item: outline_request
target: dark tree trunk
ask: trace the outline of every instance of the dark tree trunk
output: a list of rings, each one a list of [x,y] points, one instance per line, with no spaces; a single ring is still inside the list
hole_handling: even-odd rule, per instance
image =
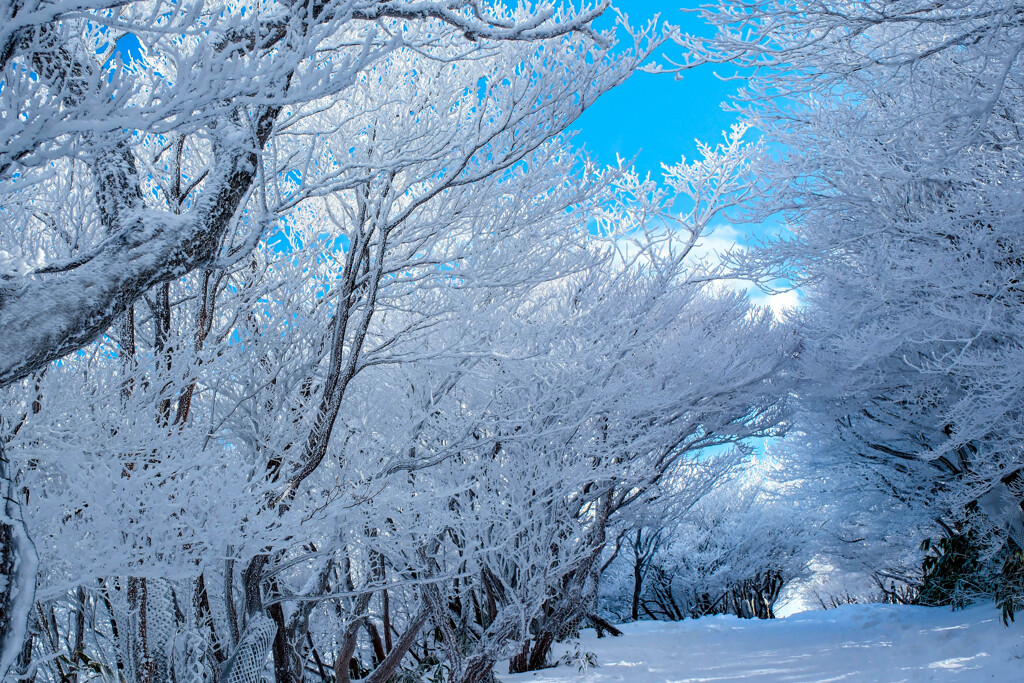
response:
[[[128,602],[131,613],[132,637],[133,646],[131,656],[138,683],[155,683],[156,665],[149,651],[149,640],[147,615],[148,607],[148,581],[143,577],[128,577]]]
[[[273,641],[272,650],[276,683],[294,683],[289,659],[290,649],[288,641],[288,630],[285,623],[283,609],[280,603],[274,603],[267,610],[268,615],[276,625],[276,633]]]
[[[428,618],[428,610],[424,605],[397,642],[395,643],[379,666],[361,683],[385,683],[390,680],[398,669],[404,656],[411,650],[416,638]]]
[[[0,661],[0,678],[4,677],[20,658],[28,632],[29,620],[34,602],[38,564],[38,556],[28,534],[14,484],[14,474],[6,457],[3,442],[0,442],[0,507],[4,513],[0,518],[0,585]]]
[[[530,655],[527,665],[529,671],[536,671],[545,667],[547,664],[551,648],[555,641],[554,634],[550,631],[541,634],[535,642]]]
[[[637,558],[634,567],[634,581],[631,610],[631,618],[634,622],[639,620],[640,603],[642,591],[643,576],[642,571],[642,564],[640,558]]]
[[[588,615],[589,620],[593,623],[597,632],[597,637],[602,638],[605,632],[616,638],[623,635],[623,632],[611,623],[594,613]]]

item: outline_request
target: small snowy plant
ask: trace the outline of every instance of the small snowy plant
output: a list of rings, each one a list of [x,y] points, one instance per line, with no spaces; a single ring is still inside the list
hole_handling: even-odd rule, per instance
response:
[[[585,674],[590,668],[595,668],[599,665],[596,654],[592,652],[583,650],[579,641],[572,642],[572,648],[568,651],[559,659],[559,663],[568,666],[575,666],[581,674]]]

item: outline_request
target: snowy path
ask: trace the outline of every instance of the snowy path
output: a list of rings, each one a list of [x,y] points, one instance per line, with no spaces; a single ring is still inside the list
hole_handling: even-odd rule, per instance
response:
[[[1024,681],[1024,622],[1004,628],[994,607],[982,607],[954,613],[946,609],[881,605],[851,605],[825,612],[807,612],[775,621],[745,621],[730,617],[713,617],[679,623],[652,623],[626,624],[624,637],[597,640],[592,630],[584,631],[580,650],[597,654],[598,666],[581,673],[576,666],[564,665],[534,674],[500,675],[502,683],[566,683],[582,681],[597,683],[683,683],[740,681],[747,683],[772,681],[805,682],[831,681],[892,683],[899,681]]]

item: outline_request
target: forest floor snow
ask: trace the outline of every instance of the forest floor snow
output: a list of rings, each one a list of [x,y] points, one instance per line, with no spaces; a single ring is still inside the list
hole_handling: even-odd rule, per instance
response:
[[[991,605],[955,612],[942,608],[881,605],[846,605],[833,610],[805,612],[781,619],[761,621],[718,616],[680,622],[644,622],[622,625],[623,637],[597,639],[593,630],[583,631],[579,644],[560,645],[555,657],[579,652],[595,654],[597,666],[580,667],[579,661],[538,672],[517,675],[499,674],[502,683],[685,683],[738,681],[744,683],[775,681],[798,682],[835,681],[893,683],[900,681],[1024,681],[1024,619],[1004,628],[998,610]]]

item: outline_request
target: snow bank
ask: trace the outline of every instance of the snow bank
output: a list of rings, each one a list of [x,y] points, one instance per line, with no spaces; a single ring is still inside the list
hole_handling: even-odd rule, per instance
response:
[[[949,609],[884,605],[847,605],[834,610],[807,612],[772,621],[741,620],[735,617],[719,616],[676,623],[646,622],[623,625],[624,637],[597,640],[593,630],[583,632],[578,651],[595,653],[598,666],[581,668],[576,662],[540,672],[516,675],[499,675],[503,683],[560,683],[572,681],[644,683],[670,683],[726,681],[853,682],[1024,680],[1024,622],[1003,627],[998,610],[990,605],[953,613]],[[572,645],[557,651],[556,656],[577,651]]]

